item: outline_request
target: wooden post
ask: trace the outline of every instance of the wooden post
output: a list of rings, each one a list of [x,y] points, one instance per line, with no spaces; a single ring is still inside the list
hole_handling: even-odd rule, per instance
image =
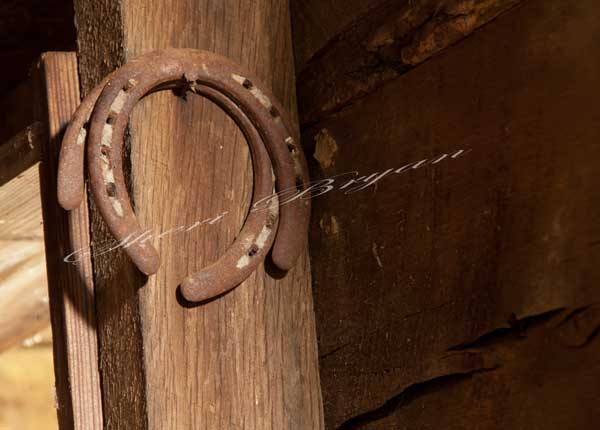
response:
[[[251,165],[245,141],[233,122],[216,106],[195,96],[186,101],[166,91],[145,98],[132,113],[129,131],[130,156],[125,159],[136,211],[143,225],[153,232],[153,242],[162,257],[162,265],[157,275],[145,279],[119,250],[93,256],[102,398],[105,427],[109,429],[323,429],[309,261],[306,252],[286,277],[277,280],[261,269],[234,291],[199,307],[183,307],[175,292],[184,276],[214,261],[234,239],[247,212],[252,185]],[[149,50],[170,47],[201,48],[229,56],[271,84],[274,92],[296,119],[295,92],[288,2],[269,0],[228,0],[219,2],[183,0],[138,0],[108,1],[75,0],[75,10],[78,29],[79,69],[83,93],[87,93],[102,77],[122,63]],[[97,245],[111,239],[94,207],[91,211],[91,240]],[[189,230],[180,228],[223,214],[217,222]]]

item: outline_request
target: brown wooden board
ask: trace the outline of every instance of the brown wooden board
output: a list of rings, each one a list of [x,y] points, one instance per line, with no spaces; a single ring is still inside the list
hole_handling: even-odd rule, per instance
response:
[[[42,123],[38,122],[34,122],[19,132],[7,141],[0,144],[0,186],[2,186],[32,166],[40,160],[40,147],[44,136]]]
[[[343,36],[344,32],[348,31],[356,21],[370,14],[386,0],[290,0],[290,4],[293,23],[294,47],[294,53],[296,68],[299,72],[312,59],[318,56]],[[395,0],[396,8],[408,0]]]
[[[549,315],[522,322],[522,327],[497,333],[471,345],[464,353],[491,355],[497,364],[493,369],[481,369],[468,373],[447,374],[399,389],[398,394],[386,401],[382,406],[347,421],[339,428],[350,429],[384,430],[408,428],[415,429],[443,427],[452,430],[480,428],[528,430],[533,429],[597,429],[600,417],[597,406],[600,381],[600,366],[597,358],[600,351],[600,341],[591,339],[600,322],[598,306],[576,311],[570,309],[555,316]],[[584,340],[576,345],[571,342],[575,336]],[[586,319],[593,325],[587,326]]]
[[[299,58],[297,66],[300,121],[302,125],[312,124],[333,114],[465,38],[480,27],[520,4],[522,0],[382,0],[375,2],[353,2],[344,5],[347,11],[341,17],[352,17],[351,23],[345,26],[334,25],[330,20],[306,21],[308,17],[324,15],[341,6],[337,0],[315,3],[296,2],[296,21],[295,44],[299,56],[314,45],[322,47],[309,58]],[[344,23],[345,19],[337,19],[336,23]],[[371,6],[367,11],[363,11],[367,4]],[[325,37],[333,32],[335,36]]]
[[[34,165],[15,178],[0,187],[0,353],[16,345],[49,326],[50,316],[48,308],[48,292],[45,260],[39,173],[38,165]],[[40,146],[45,140],[45,133],[37,142]]]
[[[477,31],[458,44],[303,132],[304,145],[321,161],[312,160],[312,177],[330,178],[354,170],[366,176],[427,159],[417,168],[386,176],[364,190],[347,195],[339,189],[349,177],[338,177],[331,192],[313,199],[311,249],[321,368],[327,428],[405,428],[508,428],[523,418],[518,428],[590,428],[600,420],[600,413],[592,402],[598,399],[597,368],[592,358],[599,341],[592,336],[581,352],[536,340],[510,343],[505,352],[515,361],[505,365],[506,356],[495,357],[492,348],[483,348],[480,362],[471,362],[471,351],[459,347],[499,329],[519,330],[521,320],[561,308],[586,306],[600,301],[600,207],[597,196],[600,185],[600,110],[600,56],[594,55],[600,35],[600,11],[595,1],[530,0]],[[408,387],[449,375],[484,372],[461,385],[432,385],[432,398],[413,398],[407,412],[393,401]],[[389,401],[395,406],[383,412],[394,417],[380,425],[351,420],[382,408]],[[517,390],[527,406],[520,407],[517,399],[504,402],[505,410],[492,406]],[[452,365],[442,363],[452,347],[461,353]],[[468,151],[453,159],[434,160],[462,149]],[[568,407],[557,407],[562,399],[582,393],[578,401],[568,398]],[[335,88],[338,81],[323,74],[323,83]],[[526,377],[529,371],[544,365],[546,357],[548,369]],[[465,410],[472,404],[489,408],[482,412]],[[544,384],[545,378],[561,378],[560,382]],[[566,390],[569,379],[577,386]],[[592,321],[592,334],[599,325]],[[496,365],[504,369],[496,376]]]
[[[85,200],[80,208],[68,213],[58,205],[56,190],[57,165],[62,133],[79,102],[79,86],[76,57],[74,52],[54,52],[43,54],[35,72],[37,118],[46,125],[47,141],[42,148],[42,161],[40,165],[40,178],[48,286],[50,301],[56,383],[57,410],[60,429],[89,430],[102,429],[102,417],[96,329],[94,291],[90,255],[81,254],[77,265],[65,263],[64,259],[72,250],[87,249],[90,243],[87,205]]]
[[[137,216],[145,228],[151,229],[163,263],[157,274],[145,280],[119,251],[93,256],[105,426],[109,429],[318,429],[322,428],[322,408],[319,384],[310,273],[307,254],[303,255],[295,268],[282,279],[275,279],[261,269],[234,291],[199,307],[184,307],[176,295],[177,286],[185,276],[214,261],[234,239],[247,212],[252,183],[250,161],[246,143],[233,121],[212,104],[192,95],[185,100],[167,91],[145,98],[133,111],[129,128],[131,152],[126,161]],[[75,2],[82,89],[87,93],[108,71],[148,50],[170,47],[201,48],[224,54],[246,66],[268,84],[294,117],[295,95],[288,2],[230,0],[216,2],[184,0],[136,0],[124,2],[79,0]],[[110,239],[98,214],[92,209],[92,240],[99,244]],[[226,216],[211,225],[204,225],[183,235],[172,231],[226,212]]]

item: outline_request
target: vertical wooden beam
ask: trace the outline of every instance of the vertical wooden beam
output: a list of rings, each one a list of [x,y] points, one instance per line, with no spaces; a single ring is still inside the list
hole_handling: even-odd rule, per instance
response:
[[[93,286],[90,257],[84,254],[80,255],[78,265],[66,264],[64,258],[72,250],[87,249],[89,245],[88,209],[85,201],[79,209],[67,213],[59,207],[56,195],[56,170],[62,132],[79,102],[79,83],[77,75],[77,62],[75,53],[55,52],[43,54],[37,70],[37,79],[39,99],[37,117],[47,125],[48,142],[42,147],[42,162],[40,166],[40,176],[46,257],[53,336],[57,402],[60,429],[93,430],[102,429],[102,420]]]
[[[213,262],[234,239],[247,212],[252,185],[251,167],[246,143],[233,122],[216,106],[195,96],[184,100],[164,91],[144,99],[133,112],[130,123],[130,157],[126,159],[136,211],[143,225],[154,233],[153,240],[162,257],[162,267],[154,277],[142,278],[124,255],[116,251],[93,257],[103,399],[106,428],[149,429],[323,429],[309,263],[306,252],[295,268],[280,280],[271,276],[262,268],[233,292],[198,307],[186,308],[178,301],[175,290],[185,275]],[[86,92],[114,67],[148,50],[170,47],[202,48],[223,54],[242,64],[272,86],[275,94],[296,118],[295,89],[288,1],[264,0],[145,0],[99,1],[75,0],[82,90]],[[92,239],[95,244],[109,239],[101,219],[92,207]],[[226,213],[218,222],[184,232],[179,228]]]

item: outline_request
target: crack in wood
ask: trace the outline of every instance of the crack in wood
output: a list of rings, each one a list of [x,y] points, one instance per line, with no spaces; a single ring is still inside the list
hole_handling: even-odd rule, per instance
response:
[[[600,330],[600,305],[594,304],[571,308],[558,308],[539,314],[517,319],[514,315],[509,318],[507,327],[498,327],[473,340],[448,348],[447,353],[429,362],[422,365],[421,376],[401,387],[396,394],[383,402],[380,406],[352,417],[338,426],[338,430],[366,429],[368,425],[394,414],[400,409],[419,399],[435,392],[446,390],[454,385],[464,383],[477,374],[494,371],[513,361],[521,360],[527,349],[521,347],[521,342],[527,341],[529,337],[546,337],[557,342],[563,347],[581,348],[589,344]],[[378,374],[404,370],[400,367],[380,370]]]
[[[493,371],[495,368],[481,368],[439,376],[434,378],[416,383],[403,388],[400,393],[390,398],[381,406],[375,409],[356,416],[346,421],[338,427],[338,430],[349,430],[366,429],[365,425],[382,419],[390,415],[398,409],[408,405],[413,402],[435,391],[444,390],[453,385],[459,384],[479,373]]]

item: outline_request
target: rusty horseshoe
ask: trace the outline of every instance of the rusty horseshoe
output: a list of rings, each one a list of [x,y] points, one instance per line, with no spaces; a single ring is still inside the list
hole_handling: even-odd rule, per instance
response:
[[[71,210],[79,206],[84,194],[84,166],[85,144],[87,139],[87,158],[92,196],[112,235],[121,243],[126,242],[124,249],[139,270],[147,275],[155,274],[161,264],[156,249],[143,238],[144,233],[133,211],[123,175],[122,158],[123,135],[132,109],[141,98],[155,91],[177,88],[204,96],[218,105],[236,122],[249,144],[254,174],[254,189],[251,207],[241,230],[234,242],[216,262],[183,280],[180,291],[186,300],[197,302],[211,298],[234,288],[250,276],[272,248],[271,258],[275,266],[284,271],[291,269],[302,251],[307,235],[311,201],[306,197],[309,180],[303,151],[290,132],[289,121],[284,110],[268,89],[239,65],[224,57],[210,52],[191,49],[169,49],[150,52],[131,61],[105,78],[80,104],[65,132],[60,153],[58,177],[58,200],[63,209]],[[288,196],[287,202],[280,202],[278,196]]]

